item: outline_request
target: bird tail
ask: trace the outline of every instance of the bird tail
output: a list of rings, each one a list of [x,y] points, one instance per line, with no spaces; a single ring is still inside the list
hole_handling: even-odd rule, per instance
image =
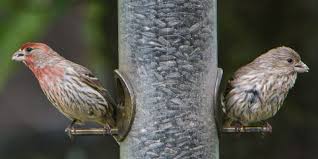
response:
[[[110,117],[107,118],[112,118],[111,120],[107,122],[111,127],[112,124],[115,128],[116,124],[116,118],[118,109],[117,107],[118,103],[117,105],[118,102],[115,99],[111,97],[110,93],[106,90],[105,91],[103,95],[108,103],[108,104],[110,107],[112,113]]]

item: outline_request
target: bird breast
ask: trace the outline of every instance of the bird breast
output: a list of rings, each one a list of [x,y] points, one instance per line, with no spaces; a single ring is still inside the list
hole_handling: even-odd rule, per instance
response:
[[[232,85],[232,89],[226,96],[226,107],[228,116],[243,123],[250,123],[262,121],[267,119],[275,115],[280,108],[282,104],[288,93],[289,89],[293,87],[297,76],[297,74],[284,75],[272,74],[267,74],[263,73],[256,76],[248,75],[242,76],[230,83]]]
[[[49,87],[54,86],[59,80],[60,82],[64,75],[64,69],[56,67],[54,68],[47,66],[46,67],[40,68],[31,68],[31,70],[34,74],[35,76],[38,80],[42,89],[49,89]]]

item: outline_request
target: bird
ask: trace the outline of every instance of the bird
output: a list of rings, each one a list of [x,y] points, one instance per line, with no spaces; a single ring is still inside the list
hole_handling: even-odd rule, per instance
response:
[[[309,68],[305,63],[301,61],[301,58],[298,53],[289,47],[283,46],[274,48],[262,54],[251,62],[246,65],[239,68],[228,82],[225,90],[221,97],[221,105],[225,116],[224,120],[223,127],[230,127],[234,125],[237,129],[259,123],[263,123],[268,129],[272,130],[271,125],[266,120],[274,116],[282,106],[285,99],[290,89],[294,86],[298,73],[308,72]]]
[[[80,65],[66,59],[59,54],[47,45],[43,43],[35,42],[27,42],[21,46],[19,50],[14,53],[12,57],[13,61],[23,62],[31,71],[37,79],[42,90],[48,99],[61,113],[72,121],[68,127],[69,129],[74,127],[75,124],[81,124],[87,122],[94,122],[104,127],[107,133],[110,133],[111,129],[116,126],[115,118],[114,118],[116,107],[116,103],[107,90],[102,85],[98,78],[88,69]]]

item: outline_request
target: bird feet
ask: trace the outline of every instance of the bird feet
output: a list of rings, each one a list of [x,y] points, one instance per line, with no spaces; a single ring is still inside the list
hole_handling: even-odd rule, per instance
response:
[[[234,125],[235,131],[239,133],[242,132],[244,132],[245,128],[244,125],[243,125],[240,123],[239,122],[235,122]]]
[[[264,132],[272,133],[272,127],[268,122],[264,122],[263,129]]]
[[[71,123],[65,130],[65,131],[69,137],[72,142],[74,139],[74,135],[73,137],[72,131],[76,130],[75,129],[74,126],[77,121],[75,118]]]
[[[270,133],[272,133],[272,126],[267,122],[266,121],[266,126]]]
[[[240,133],[245,132],[245,126],[241,123],[238,121],[233,121],[229,122],[226,122],[223,127],[222,130],[223,133],[237,133],[239,137],[240,135]]]
[[[112,131],[110,126],[107,124],[104,126],[104,131],[105,129],[104,133],[105,131],[104,135],[108,135],[111,134],[112,136]]]

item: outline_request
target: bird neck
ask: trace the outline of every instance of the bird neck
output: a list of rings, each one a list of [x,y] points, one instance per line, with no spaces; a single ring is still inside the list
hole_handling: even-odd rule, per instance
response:
[[[48,88],[52,86],[56,85],[57,82],[63,79],[64,75],[64,70],[63,68],[58,66],[59,65],[52,65],[42,66],[42,67],[31,65],[33,66],[29,66],[29,67],[39,82],[40,85],[42,89],[44,88]]]

